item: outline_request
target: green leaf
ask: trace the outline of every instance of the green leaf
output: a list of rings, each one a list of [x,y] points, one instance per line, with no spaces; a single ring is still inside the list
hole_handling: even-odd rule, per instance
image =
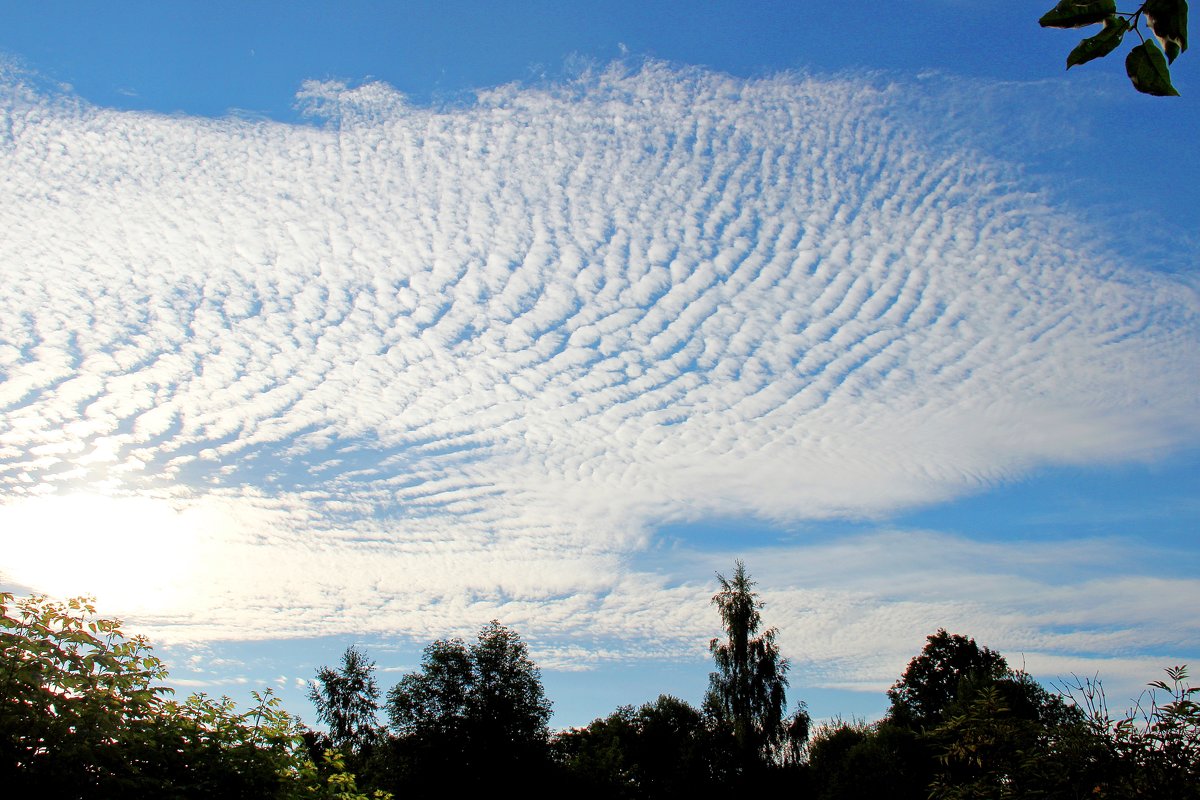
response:
[[[1178,92],[1171,83],[1169,71],[1166,60],[1162,52],[1150,39],[1131,49],[1126,61],[1126,72],[1137,91],[1156,96],[1179,96]]]
[[[1115,0],[1061,0],[1054,8],[1039,19],[1039,25],[1043,27],[1066,28],[1076,28],[1103,22],[1117,12]]]
[[[1072,50],[1067,59],[1067,69],[1107,55],[1119,46],[1123,38],[1124,33],[1128,31],[1130,26],[1124,18],[1114,15],[1106,18],[1103,30],[1097,35],[1084,39]]]
[[[1187,3],[1183,0],[1147,0],[1142,8],[1148,25],[1165,49],[1168,62],[1173,62],[1176,57],[1187,49]]]

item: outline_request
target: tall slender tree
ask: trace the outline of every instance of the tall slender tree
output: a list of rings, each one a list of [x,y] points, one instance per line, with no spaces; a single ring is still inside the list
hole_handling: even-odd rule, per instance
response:
[[[782,656],[776,643],[777,630],[772,627],[758,633],[762,621],[760,610],[764,607],[741,560],[736,560],[733,578],[716,575],[721,589],[711,600],[718,609],[726,635],[725,641],[714,637],[709,646],[717,668],[711,675],[704,708],[719,724],[731,730],[739,758],[745,768],[766,763],[785,742],[787,731],[784,724],[787,678],[790,662]]]

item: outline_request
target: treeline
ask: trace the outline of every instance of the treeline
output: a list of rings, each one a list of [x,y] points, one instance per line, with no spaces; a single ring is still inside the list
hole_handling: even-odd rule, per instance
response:
[[[1132,711],[1113,717],[1098,682],[1084,680],[1051,693],[1000,655],[965,636],[936,631],[888,692],[890,710],[880,722],[836,721],[814,726],[802,702],[787,711],[788,660],[777,649],[775,628],[762,629],[762,602],[740,561],[730,580],[718,575],[719,590],[713,598],[725,635],[709,643],[715,666],[701,708],[666,694],[639,707],[624,706],[582,728],[554,732],[538,669],[519,634],[493,620],[472,641],[438,640],[426,647],[420,668],[381,693],[369,656],[351,646],[336,667],[321,668],[309,691],[322,732],[307,728],[282,710],[268,689],[248,711],[197,694],[179,703],[161,683],[167,673],[142,637],[127,637],[115,621],[99,619],[86,601],[59,602],[0,594],[0,781],[11,792],[63,798],[379,798],[490,791],[507,784],[524,796],[619,798],[696,797],[727,790],[784,792],[798,798],[1200,798],[1200,706],[1183,667],[1171,668]]]

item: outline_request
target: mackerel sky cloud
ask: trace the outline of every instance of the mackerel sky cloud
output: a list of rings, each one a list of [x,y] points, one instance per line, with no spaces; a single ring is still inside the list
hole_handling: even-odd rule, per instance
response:
[[[609,660],[693,657],[712,632],[710,575],[756,542],[752,529],[713,548],[684,537],[665,555],[662,530],[723,520],[753,520],[793,531],[820,520],[880,520],[870,532],[770,544],[749,567],[771,599],[770,614],[815,684],[882,689],[933,621],[954,620],[1026,648],[1047,671],[1093,661],[1150,678],[1159,664],[1134,652],[1196,650],[1197,624],[1159,619],[1152,609],[1166,597],[1200,601],[1200,580],[1143,571],[1130,545],[1112,539],[1088,545],[1090,562],[1063,574],[1075,543],[971,541],[951,533],[888,526],[891,515],[991,490],[1045,468],[1147,461],[1198,444],[1200,304],[1194,277],[1152,270],[1096,243],[1100,235],[1029,187],[1018,169],[970,141],[938,135],[940,120],[903,85],[873,77],[738,76],[651,61],[599,68],[575,79],[489,89],[463,105],[419,106],[382,82],[307,81],[296,96],[307,123],[117,111],[39,88],[10,70],[1,89],[0,524],[6,539],[0,572],[8,585],[69,594],[86,591],[167,643],[368,633],[427,639],[468,632],[495,616],[533,637],[544,665],[590,668]]]

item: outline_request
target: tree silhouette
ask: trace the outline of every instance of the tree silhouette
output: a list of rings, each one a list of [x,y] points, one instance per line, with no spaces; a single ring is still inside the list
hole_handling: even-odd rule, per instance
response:
[[[335,748],[355,753],[360,752],[374,740],[378,733],[377,715],[380,691],[374,677],[375,663],[368,660],[366,654],[355,646],[349,646],[342,655],[341,668],[337,670],[324,666],[317,672],[317,681],[309,686],[309,699],[315,704],[317,719],[329,727],[329,739]]]
[[[721,590],[713,596],[712,603],[717,606],[726,635],[725,641],[714,637],[709,645],[717,670],[710,674],[709,689],[705,699],[705,709],[717,722],[731,731],[743,769],[764,764],[785,741],[784,718],[789,661],[781,655],[775,641],[777,630],[770,627],[757,636],[762,621],[760,611],[764,605],[752,588],[755,584],[746,572],[744,563],[737,559],[732,580],[716,574]]]
[[[1008,676],[1008,664],[1002,655],[985,647],[980,648],[973,638],[949,633],[944,629],[940,629],[929,637],[921,653],[912,659],[898,682],[888,690],[892,720],[918,728],[935,726],[941,722],[950,708],[973,689]]]
[[[438,640],[426,647],[420,671],[405,675],[387,695],[387,711],[394,730],[401,736],[399,745],[406,758],[410,781],[419,784],[442,779],[448,770],[455,770],[459,779],[484,781],[500,772],[520,767],[529,770],[541,769],[548,757],[550,703],[545,697],[538,668],[528,656],[527,647],[518,634],[494,620],[482,628],[475,643],[468,645],[459,639]]]

